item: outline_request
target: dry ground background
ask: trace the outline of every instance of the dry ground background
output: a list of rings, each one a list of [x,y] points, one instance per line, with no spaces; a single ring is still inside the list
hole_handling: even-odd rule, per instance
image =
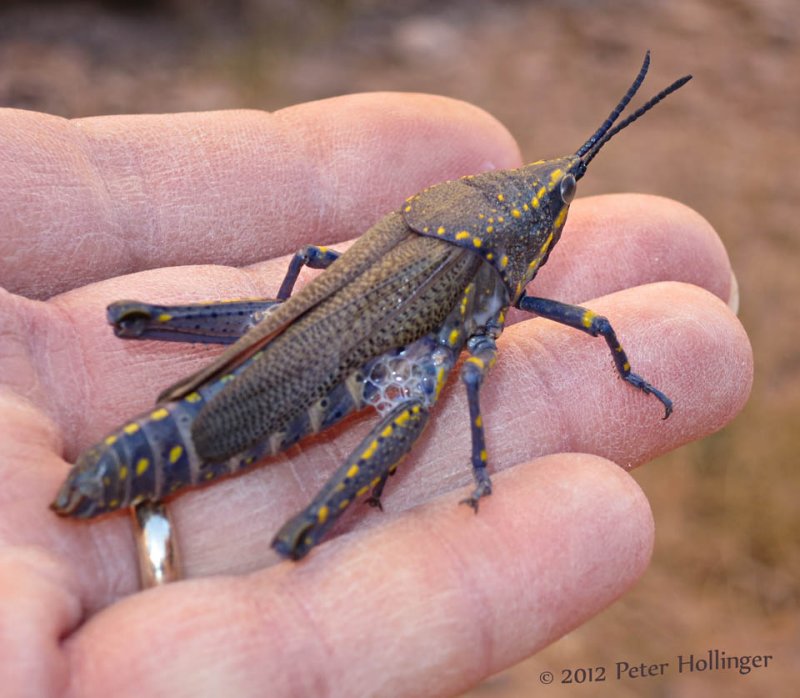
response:
[[[728,248],[741,288],[741,317],[753,340],[757,376],[749,405],[729,429],[634,472],[653,504],[658,539],[652,566],[636,588],[609,610],[538,655],[473,689],[470,696],[613,696],[797,695],[800,672],[800,510],[796,501],[800,483],[800,356],[798,338],[800,175],[796,172],[800,146],[800,8],[794,0],[756,0],[483,2],[238,0],[231,2],[169,0],[162,2],[4,3],[0,10],[0,104],[74,117],[98,114],[183,111],[243,107],[272,110],[294,103],[350,92],[391,89],[440,93],[474,102],[498,117],[516,136],[527,160],[557,155],[551,145],[578,146],[626,85],[647,47],[654,52],[648,95],[677,76],[692,71],[696,80],[679,98],[649,115],[647,128],[630,130],[621,146],[596,162],[580,193],[646,191],[676,198],[699,210],[719,231]],[[577,686],[539,686],[539,672],[564,668],[675,660],[676,654],[702,653],[713,647],[734,654],[774,654],[775,666],[743,677],[733,671]]]

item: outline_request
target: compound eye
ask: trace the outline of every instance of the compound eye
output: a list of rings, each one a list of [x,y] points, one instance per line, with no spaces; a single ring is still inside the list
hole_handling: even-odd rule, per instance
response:
[[[562,200],[565,204],[570,204],[574,197],[576,192],[576,179],[572,174],[566,176],[561,180],[560,187],[560,193]]]

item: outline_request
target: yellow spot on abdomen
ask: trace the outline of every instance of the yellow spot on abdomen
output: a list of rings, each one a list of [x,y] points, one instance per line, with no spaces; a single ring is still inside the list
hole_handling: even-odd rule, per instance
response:
[[[140,430],[140,425],[134,422],[127,425],[123,427],[123,430],[126,434],[131,435],[135,433]]]
[[[436,231],[436,232],[438,235],[442,235],[445,233],[445,229],[443,226],[439,226]]]
[[[454,329],[449,333],[448,341],[450,345],[455,345],[459,338],[460,334],[459,329]]]
[[[403,426],[407,423],[410,418],[410,414],[408,410],[404,410],[394,421],[394,424],[399,427]]]
[[[476,237],[474,237],[472,241],[474,247],[479,248],[482,246],[482,242],[480,238]]]
[[[515,218],[520,218],[522,214],[521,213],[518,209],[513,209],[512,212],[512,216]]]
[[[359,471],[359,466],[355,464],[348,469],[348,470],[346,474],[346,477],[351,478],[355,477],[358,473]]]
[[[390,424],[385,427],[381,432],[381,437],[386,438],[390,437],[392,434],[393,430],[393,426]]]
[[[142,457],[137,462],[135,471],[137,476],[141,476],[148,470],[150,463],[149,458]]]
[[[117,440],[117,436],[112,434],[108,436],[104,439],[104,443],[109,446],[113,445]]]
[[[186,402],[193,403],[199,402],[202,398],[202,396],[197,392],[193,392],[189,394],[185,397]]]
[[[150,414],[150,418],[155,421],[163,420],[169,416],[169,411],[165,408],[162,407],[157,409]]]
[[[128,474],[128,468],[124,465],[119,468],[118,475],[119,480],[124,480],[127,478]]]
[[[183,453],[183,446],[177,445],[170,450],[169,455],[169,460],[171,464],[175,464],[181,457]]]
[[[456,240],[462,240],[467,238],[470,237],[470,233],[466,230],[462,230],[457,233],[455,237]]]
[[[317,520],[319,524],[324,524],[327,519],[329,515],[329,507],[326,505],[322,505],[319,509],[317,513]]]
[[[360,497],[367,493],[370,489],[369,485],[366,485],[358,490],[356,493],[356,497]]]
[[[169,322],[172,318],[173,316],[168,313],[162,313],[157,316],[157,321],[160,323],[164,323]]]
[[[593,311],[587,310],[581,318],[581,324],[587,328],[591,327],[592,322],[596,315]]]
[[[503,202],[505,197],[503,197],[505,196],[501,193],[497,195],[497,199],[499,202]]]

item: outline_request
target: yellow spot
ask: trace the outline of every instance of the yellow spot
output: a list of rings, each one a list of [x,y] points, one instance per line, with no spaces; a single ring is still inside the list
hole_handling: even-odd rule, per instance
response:
[[[319,509],[317,513],[317,520],[319,524],[324,524],[328,517],[329,513],[329,507],[326,505],[322,505]]]
[[[361,455],[362,458],[366,460],[370,459],[373,456],[379,445],[377,440],[373,440],[371,444],[365,450]]]
[[[566,206],[561,209],[554,222],[554,228],[558,229],[562,227],[565,221],[567,215],[568,207]]]
[[[481,213],[479,213],[478,216],[478,218],[482,220],[483,219],[485,218],[485,214]]]
[[[529,207],[527,203],[524,203],[523,206],[523,210],[528,211],[529,209]]]
[[[461,230],[463,231],[458,232],[455,237],[456,240],[462,240],[467,238],[470,237],[470,233],[465,230]]]
[[[486,254],[486,258],[488,261],[492,261],[494,257],[493,253],[491,252],[490,252]]]
[[[539,208],[539,198],[535,197],[531,199],[531,204],[532,208],[537,209]]]
[[[360,497],[367,493],[370,489],[368,485],[366,485],[358,490],[356,493],[356,497]]]
[[[392,435],[393,429],[392,425],[390,424],[382,430],[381,434],[381,437],[386,438],[390,437]]]
[[[181,445],[176,445],[170,450],[169,455],[169,460],[171,464],[175,464],[179,460],[183,453],[183,449]]]
[[[623,365],[623,370],[626,372],[630,371],[630,363],[626,361]]]
[[[479,248],[482,246],[482,242],[480,238],[476,237],[474,237],[472,241],[474,247]]]
[[[412,409],[411,411],[413,414],[417,414],[419,413],[421,409],[419,405],[415,405]]]
[[[515,218],[520,218],[522,214],[521,213],[518,209],[513,209],[512,212],[512,216]]]
[[[448,340],[451,345],[455,345],[458,340],[460,333],[458,329],[453,329],[450,333]]]
[[[541,199],[545,197],[547,193],[547,189],[543,186],[537,193],[536,198],[541,200]]]
[[[480,459],[482,462],[486,462],[488,456],[486,451],[484,448],[480,453]]]
[[[204,479],[209,480],[213,478],[214,477],[214,473],[213,471],[209,471],[204,474]]]
[[[621,345],[617,345],[615,348],[615,352],[620,353],[623,351],[622,347]]]
[[[445,229],[443,226],[439,226],[436,231],[438,235],[442,235],[445,233]]]
[[[505,312],[501,310],[498,315],[498,321],[500,325],[503,325],[505,321]]]
[[[501,202],[505,201],[504,200],[504,195],[501,193],[497,195],[497,200]]]
[[[128,472],[128,468],[124,465],[119,468],[118,475],[119,480],[123,480],[127,478]]]
[[[581,324],[587,328],[591,327],[592,322],[596,315],[593,311],[587,310],[581,318]]]
[[[328,252],[328,248],[325,246],[319,246],[318,249],[319,252],[323,254],[325,254]]]
[[[495,221],[496,220],[492,217],[491,216],[488,220],[489,223],[494,223]]]
[[[404,410],[394,421],[395,425],[399,427],[404,426],[408,422],[410,418],[410,414],[408,410]]]
[[[105,438],[104,442],[105,444],[110,446],[114,444],[117,440],[117,436],[115,435],[109,435],[109,436]]]
[[[103,478],[103,483],[106,487],[110,486],[111,482],[111,481],[110,477],[106,476],[104,477]]]
[[[377,477],[373,479],[370,484],[371,487],[376,487],[381,481],[381,477]]]
[[[169,416],[169,411],[165,408],[161,408],[157,409],[150,414],[150,418],[155,421],[163,420]]]
[[[127,425],[123,427],[123,430],[126,434],[131,435],[135,433],[140,430],[140,425],[134,422]]]
[[[481,415],[478,415],[474,421],[474,423],[477,428],[481,428],[482,426],[482,419]]]
[[[197,392],[192,392],[186,396],[185,400],[190,403],[196,403],[202,400],[202,399],[201,395]]]
[[[350,500],[348,499],[343,499],[339,504],[339,509],[344,509],[350,504]]]
[[[349,469],[346,474],[346,477],[351,478],[355,477],[359,471],[359,466],[355,464],[349,468]]]
[[[497,221],[501,223],[504,222],[504,217],[500,216],[498,216]]]
[[[500,261],[500,265],[502,269],[505,269],[508,264],[509,259],[507,255],[503,255]]]
[[[156,318],[159,323],[165,323],[171,320],[173,316],[167,313],[163,313],[159,315]]]
[[[482,370],[485,368],[485,364],[483,360],[478,357],[473,357],[467,358],[467,362],[473,364],[477,366]]]
[[[404,209],[405,212],[410,212],[412,207],[410,205],[406,205]]]
[[[429,226],[425,226],[423,229],[424,234],[425,233],[428,233],[430,229]]]
[[[339,482],[334,489],[335,492],[340,492],[344,490],[345,489],[345,485],[343,482]]]
[[[553,186],[560,181],[563,175],[563,171],[559,168],[556,168],[550,175],[550,182]]]
[[[437,373],[437,381],[435,389],[435,396],[437,399],[444,384],[445,372],[443,367],[439,367]]]
[[[486,227],[486,232],[491,234],[492,233],[494,232],[494,227],[491,225],[490,225]]]
[[[137,462],[135,471],[137,476],[141,476],[148,470],[150,463],[149,458],[142,457]]]
[[[226,383],[234,379],[235,377],[234,375],[229,373],[229,374],[224,375],[219,379],[221,383]]]
[[[109,508],[114,509],[118,507],[120,503],[118,499],[112,499],[109,503]]]

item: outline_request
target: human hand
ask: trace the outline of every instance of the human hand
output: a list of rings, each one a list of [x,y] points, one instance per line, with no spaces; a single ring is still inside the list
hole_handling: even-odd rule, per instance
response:
[[[118,340],[104,321],[104,305],[124,297],[166,303],[274,295],[292,252],[305,243],[337,243],[357,235],[409,195],[429,184],[485,168],[518,165],[518,150],[502,127],[475,108],[442,98],[368,94],[303,105],[268,116],[257,112],[98,118],[72,122],[18,110],[0,113],[0,207],[0,282],[13,293],[0,292],[0,632],[0,685],[11,695],[354,695],[454,694],[543,647],[604,608],[634,583],[649,561],[654,526],[645,497],[621,466],[632,467],[721,427],[743,407],[753,371],[748,339],[725,303],[732,291],[730,269],[721,243],[707,223],[680,204],[653,197],[626,195],[575,200],[562,240],[532,288],[539,295],[585,304],[610,317],[636,369],[675,400],[675,413],[663,422],[660,404],[618,381],[603,341],[513,312],[481,397],[495,490],[477,514],[457,503],[471,489],[466,398],[458,380],[450,382],[421,441],[386,488],[383,515],[365,507],[348,515],[334,536],[299,563],[277,561],[268,544],[282,522],[307,502],[365,432],[364,418],[352,420],[248,473],[181,496],[171,502],[187,580],[138,594],[135,545],[125,514],[86,523],[59,519],[46,508],[77,454],[109,429],[151,404],[162,387],[202,366],[216,351],[208,347]],[[242,266],[246,267],[172,265],[217,262]]]

